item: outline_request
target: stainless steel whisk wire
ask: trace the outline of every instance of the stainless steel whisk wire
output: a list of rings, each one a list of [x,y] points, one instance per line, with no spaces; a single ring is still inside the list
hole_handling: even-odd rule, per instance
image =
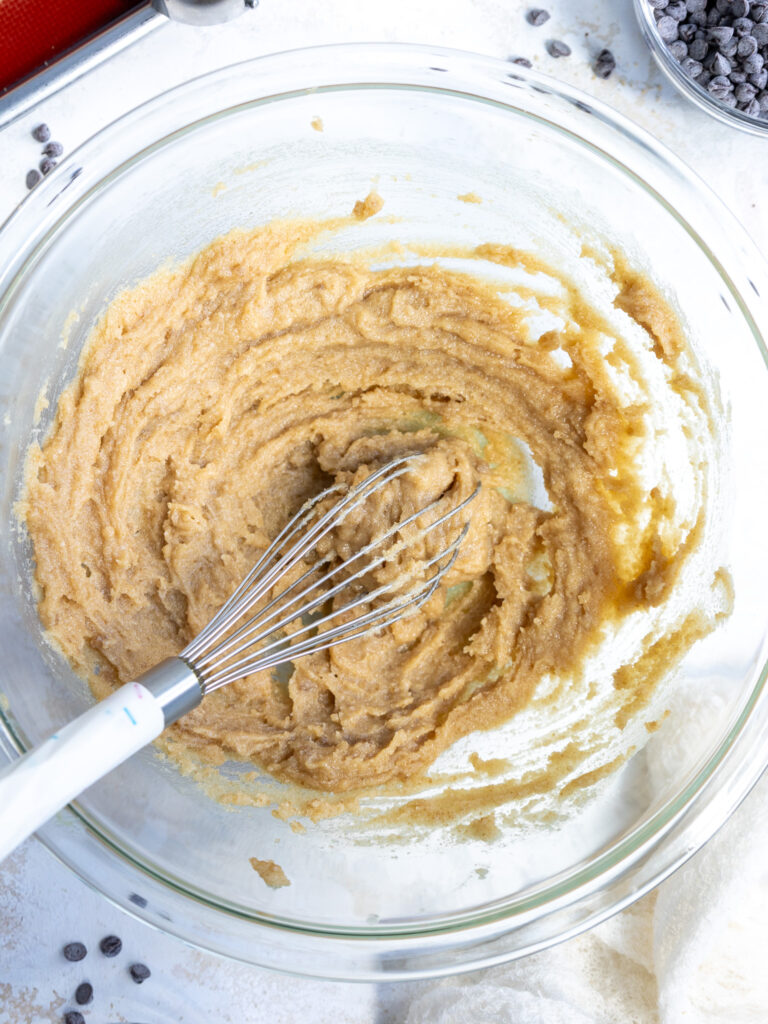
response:
[[[333,529],[386,484],[412,470],[423,456],[411,454],[390,462],[365,478],[312,523],[320,503],[345,490],[345,484],[335,484],[308,501],[272,542],[214,618],[178,656],[194,669],[206,694],[237,679],[357,638],[394,623],[411,609],[416,610],[434,594],[444,576],[454,564],[469,527],[468,521],[448,547],[418,565],[420,572],[435,571],[413,591],[331,627],[331,623],[401,588],[408,574],[363,593],[318,618],[306,619],[373,569],[444,524],[470,504],[480,488],[417,532],[415,539],[394,541],[374,556],[373,552],[419,519],[436,509],[445,494],[399,521],[320,577],[312,580],[320,568],[329,564],[328,556],[321,557],[244,624],[227,635],[228,631]],[[364,564],[326,590],[327,585],[363,558]],[[304,624],[286,637],[280,633],[300,618]]]

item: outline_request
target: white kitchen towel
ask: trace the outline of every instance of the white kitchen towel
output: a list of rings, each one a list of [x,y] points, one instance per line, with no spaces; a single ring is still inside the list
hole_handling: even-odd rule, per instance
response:
[[[766,1024],[768,1020],[768,970],[765,964],[768,936],[768,779],[763,778],[728,822],[706,846],[654,892],[595,929],[554,948],[502,967],[435,983],[420,994],[409,1007],[405,1024],[596,1024]],[[715,686],[680,695],[663,730],[648,743],[647,758],[650,785],[662,787],[674,769],[693,720],[705,731],[716,722],[723,704]]]

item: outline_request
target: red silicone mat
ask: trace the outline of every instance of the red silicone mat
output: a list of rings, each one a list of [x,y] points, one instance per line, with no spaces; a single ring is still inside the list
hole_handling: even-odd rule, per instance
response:
[[[141,5],[141,0],[0,0],[0,91],[14,84],[43,65],[55,59],[68,49],[130,10]]]

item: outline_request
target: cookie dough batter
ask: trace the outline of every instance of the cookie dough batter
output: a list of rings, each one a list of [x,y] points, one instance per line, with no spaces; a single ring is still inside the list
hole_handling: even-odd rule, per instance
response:
[[[220,238],[179,270],[161,273],[113,301],[83,355],[78,376],[61,398],[51,436],[31,457],[25,513],[35,552],[40,614],[52,637],[99,697],[181,649],[209,619],[304,499],[338,478],[360,476],[400,452],[425,452],[424,472],[404,478],[338,542],[354,544],[371,524],[451,488],[459,498],[483,483],[472,509],[472,528],[449,579],[422,611],[383,633],[300,661],[289,671],[256,675],[218,691],[173,728],[175,737],[208,759],[249,759],[279,778],[334,792],[413,778],[458,738],[507,720],[524,708],[588,691],[583,667],[626,622],[645,612],[649,623],[608,664],[613,722],[642,712],[658,680],[698,633],[656,618],[697,546],[704,521],[706,481],[696,446],[709,429],[707,406],[676,319],[654,288],[616,259],[610,269],[614,295],[608,320],[566,279],[535,297],[529,287],[513,302],[494,285],[435,263],[374,270],[360,260],[299,254],[321,228],[310,224],[277,224]],[[489,246],[470,254],[494,267],[525,267],[534,277],[547,271],[520,254]],[[669,438],[677,430],[683,443],[679,474],[670,471]],[[655,661],[646,654],[673,632],[676,638]]]

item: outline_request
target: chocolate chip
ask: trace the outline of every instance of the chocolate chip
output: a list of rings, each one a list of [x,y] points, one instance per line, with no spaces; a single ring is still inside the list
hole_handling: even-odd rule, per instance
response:
[[[41,177],[40,173],[36,169],[32,169],[27,172],[26,179],[26,188],[31,189],[40,181]]]
[[[726,25],[717,25],[708,29],[708,37],[719,47],[730,40],[734,34],[732,26]]]
[[[685,42],[679,39],[669,44],[668,49],[672,56],[680,63],[688,54],[688,48]]]
[[[758,90],[764,89],[768,83],[768,69],[764,68],[755,74],[750,74],[748,77],[748,81]]]
[[[63,946],[63,954],[66,960],[73,962],[81,961],[87,954],[87,950],[84,944],[80,942],[73,942]]]
[[[746,104],[740,106],[741,110],[748,115],[754,117],[759,117],[761,112],[761,107],[759,102],[754,98]]]
[[[44,176],[50,173],[54,169],[56,165],[56,161],[48,157],[44,157],[39,164],[39,168],[43,175]]]
[[[85,1020],[82,1014],[78,1011],[67,1011],[64,1016],[64,1024],[85,1024]]]
[[[682,62],[681,66],[686,74],[695,80],[702,72],[704,66],[698,61],[687,56]]]
[[[547,44],[547,49],[550,55],[555,58],[567,57],[571,55],[571,48],[565,43],[559,40],[550,40]]]
[[[122,951],[122,942],[120,938],[114,935],[109,935],[101,940],[99,947],[104,956],[111,958],[116,956]]]
[[[657,26],[660,37],[667,43],[675,41],[678,37],[678,22],[673,18],[665,15],[658,21]]]
[[[616,61],[614,56],[609,49],[603,49],[597,56],[594,66],[594,71],[597,77],[607,80],[616,68]]]
[[[720,51],[725,57],[731,58],[737,54],[738,45],[738,41],[736,38],[732,38],[720,46]]]
[[[75,992],[75,1000],[78,1005],[87,1005],[93,1000],[93,987],[88,981],[80,983]]]
[[[735,18],[732,24],[736,35],[740,37],[751,34],[754,24],[749,18]]]
[[[750,4],[749,0],[731,0],[730,13],[734,18],[745,18],[750,10]]]
[[[714,76],[707,86],[708,93],[717,99],[723,99],[732,89],[731,81],[724,76]]]
[[[686,19],[688,13],[684,0],[676,0],[676,2],[669,3],[666,9],[667,15],[675,19],[676,21],[681,22]]]
[[[48,125],[44,123],[41,123],[34,128],[31,133],[34,139],[42,143],[47,142],[50,138],[51,133]]]
[[[706,10],[708,0],[686,0],[686,6],[689,13],[694,13],[698,11]]]
[[[707,55],[709,51],[709,47],[706,41],[699,39],[695,39],[689,46],[688,50],[689,56],[698,61],[702,61]]]
[[[151,976],[151,971],[144,963],[136,963],[130,966],[129,971],[132,978],[138,985],[142,983]]]
[[[745,72],[740,70],[733,70],[729,76],[730,82],[734,85],[740,84],[746,82],[747,76]]]
[[[728,76],[732,70],[731,62],[720,53],[717,53],[712,61],[711,68],[713,75],[718,76]]]
[[[550,19],[550,15],[548,11],[544,9],[535,8],[528,11],[526,17],[528,22],[535,27],[539,27],[545,23]]]
[[[758,42],[751,36],[745,36],[738,40],[737,49],[737,53],[740,58],[745,59],[756,53],[758,49]]]
[[[132,892],[129,897],[130,901],[141,908],[145,908],[147,905],[147,899],[140,895]],[[526,60],[525,58],[514,58],[513,63],[519,63]],[[530,67],[530,62],[527,62],[527,66]]]
[[[695,37],[697,33],[697,26],[689,20],[679,26],[678,31],[679,38],[686,43],[690,43]]]
[[[50,157],[57,157],[63,154],[63,145],[55,141],[51,141],[43,149],[44,154]]]
[[[747,82],[744,82],[735,89],[735,99],[741,104],[745,104],[750,103],[752,99],[754,99],[757,91],[754,86]]]

